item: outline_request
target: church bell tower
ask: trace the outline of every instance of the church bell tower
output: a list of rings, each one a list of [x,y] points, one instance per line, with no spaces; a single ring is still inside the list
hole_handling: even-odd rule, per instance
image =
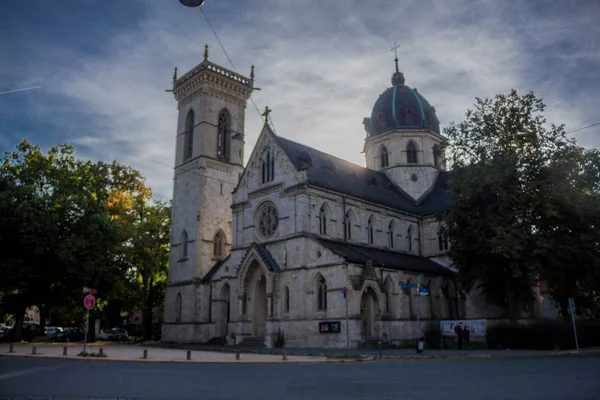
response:
[[[224,260],[229,253],[232,241],[232,228],[231,195],[243,170],[245,108],[253,87],[253,70],[248,78],[208,61],[208,46],[206,46],[203,61],[188,72],[178,77],[176,68],[173,78],[173,93],[178,106],[172,211],[171,242],[168,281],[165,297],[165,340],[194,340],[196,329],[192,326],[207,321],[210,310],[205,301],[201,280],[215,263]]]

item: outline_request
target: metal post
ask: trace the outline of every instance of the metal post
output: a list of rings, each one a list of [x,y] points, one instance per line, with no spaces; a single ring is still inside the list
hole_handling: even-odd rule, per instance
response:
[[[347,349],[349,349],[349,325],[348,306],[348,295],[346,291],[345,299],[346,317],[346,335]]]
[[[574,300],[570,298],[569,301],[569,305],[571,309],[572,322],[573,324],[576,349],[579,350],[577,334],[576,327],[576,323],[575,318],[576,320],[575,311],[575,307]]]
[[[421,336],[420,315],[420,300],[419,285],[418,283],[416,288],[417,294],[417,323],[419,331],[419,339]]]
[[[87,340],[89,328],[89,319],[90,311],[88,307],[87,311],[86,326],[86,327],[84,339],[84,343],[83,352],[86,353],[87,344]]]

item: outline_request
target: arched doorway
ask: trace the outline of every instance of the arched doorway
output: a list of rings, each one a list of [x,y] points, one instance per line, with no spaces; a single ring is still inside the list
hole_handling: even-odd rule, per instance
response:
[[[266,285],[266,280],[264,275],[260,275],[255,284],[253,300],[254,305],[253,310],[253,335],[256,337],[261,337],[265,336],[266,326],[267,308]]]
[[[379,306],[379,302],[376,293],[371,287],[367,287],[361,297],[361,319],[363,322],[363,336],[366,341],[378,338],[379,334],[379,327],[378,322],[381,318],[381,314]]]
[[[217,319],[218,326],[217,336],[226,336],[228,332],[228,325],[230,321],[230,288],[229,284],[225,283],[222,288],[220,292],[219,302],[218,321]]]

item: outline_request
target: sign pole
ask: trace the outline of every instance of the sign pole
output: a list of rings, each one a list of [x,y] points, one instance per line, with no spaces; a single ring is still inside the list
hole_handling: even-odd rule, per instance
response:
[[[88,307],[87,312],[86,325],[86,329],[84,339],[84,344],[83,351],[85,354],[87,345],[87,340],[89,328],[89,320],[90,310]]]
[[[575,311],[575,305],[574,298],[569,298],[569,307],[571,310],[572,321],[573,325],[575,342],[576,346],[576,349],[579,350],[577,334],[576,327],[576,323],[575,318],[576,320]]]
[[[417,284],[416,293],[417,291],[417,323],[419,331],[419,339],[421,336],[420,315],[420,299],[419,284]]]

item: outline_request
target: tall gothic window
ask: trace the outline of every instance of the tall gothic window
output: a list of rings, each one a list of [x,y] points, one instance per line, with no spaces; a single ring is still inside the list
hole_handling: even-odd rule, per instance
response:
[[[344,229],[345,239],[350,240],[352,239],[352,224],[353,220],[351,211],[347,211],[345,215],[344,222]]]
[[[323,311],[327,309],[327,286],[325,280],[321,275],[317,280],[317,284],[318,310]]]
[[[380,160],[381,168],[384,168],[389,166],[389,157],[388,148],[387,150],[386,146],[381,146],[380,153]]]
[[[412,164],[417,164],[418,162],[417,152],[417,148],[416,144],[412,141],[407,145],[406,151],[407,153],[407,163]]]
[[[181,235],[180,239],[179,258],[180,260],[187,259],[188,253],[188,236],[186,232],[184,231]]]
[[[222,231],[218,231],[214,239],[214,246],[213,253],[215,257],[223,257],[225,252],[225,236]]]
[[[368,235],[368,242],[371,244],[375,243],[374,242],[374,233],[375,227],[374,229],[375,221],[375,217],[373,216],[371,216],[368,221],[367,233]]]
[[[262,172],[262,183],[271,182],[274,178],[274,171],[275,161],[274,157],[268,149],[263,155],[261,164]]]
[[[180,293],[178,293],[176,297],[175,306],[175,322],[179,323],[181,322],[182,308],[182,298]]]
[[[449,246],[449,242],[448,233],[446,229],[442,227],[438,230],[438,239],[439,251],[448,250]]]
[[[318,218],[319,222],[319,232],[322,236],[327,234],[327,210],[325,204],[323,204],[320,209]]]
[[[184,152],[183,161],[186,161],[192,157],[193,149],[193,134],[195,121],[194,120],[194,113],[191,109],[188,114],[186,119],[184,139]]]
[[[285,295],[284,302],[284,308],[286,313],[289,312],[290,308],[290,291],[288,286],[286,286],[284,290],[284,297]]]
[[[231,120],[229,114],[224,108],[219,114],[218,120],[217,141],[217,157],[226,161],[230,160],[229,159],[229,146],[231,127]]]
[[[395,224],[393,220],[391,221],[390,221],[388,229],[388,246],[393,249],[395,241],[394,243],[394,241],[396,233],[395,232]]]
[[[408,241],[408,250],[411,251],[413,250],[413,229],[412,225],[408,227],[407,235]]]

